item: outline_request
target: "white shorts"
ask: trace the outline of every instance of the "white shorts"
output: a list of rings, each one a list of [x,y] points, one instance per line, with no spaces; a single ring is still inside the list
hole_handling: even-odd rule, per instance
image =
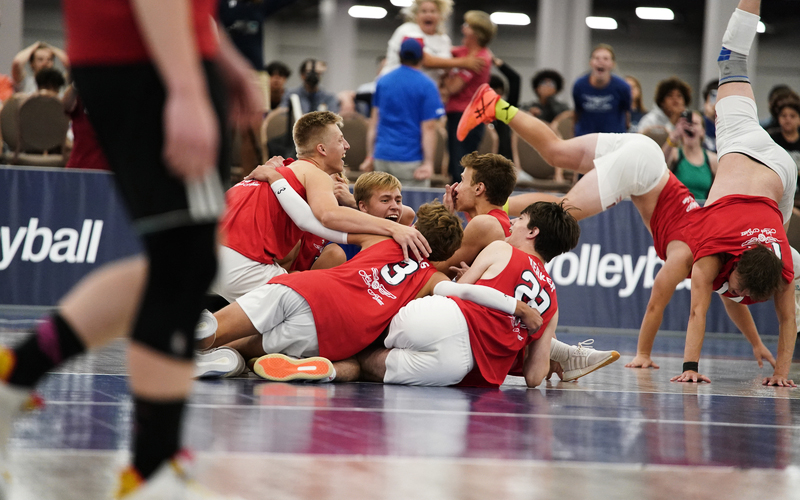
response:
[[[291,288],[280,284],[265,284],[243,295],[236,301],[262,336],[262,346],[267,354],[280,353],[299,358],[320,355],[314,319],[310,307],[305,299]]]
[[[743,96],[736,95],[723,98],[716,103],[716,130],[717,152],[719,159],[729,153],[742,153],[758,161],[777,173],[785,190],[778,205],[783,215],[784,223],[789,221],[793,207],[798,173],[798,168],[791,156],[781,147],[776,144],[765,130],[759,124],[756,104],[753,100]]]
[[[218,250],[218,271],[215,279],[211,286],[210,291],[223,297],[229,302],[233,302],[246,293],[266,283],[272,278],[282,274],[286,274],[286,270],[277,264],[265,264],[254,261],[235,251],[225,246],[220,246]]]
[[[599,192],[603,210],[606,210],[629,196],[641,196],[654,189],[668,170],[663,153],[655,141],[641,134],[631,133],[627,134],[598,134],[594,163],[597,173]]]
[[[387,357],[384,383],[430,386],[445,386],[457,384],[474,368],[475,362],[471,349],[469,338],[469,331],[465,318],[455,301],[443,296],[430,296],[413,300],[405,306],[393,317],[384,345],[391,350]]]

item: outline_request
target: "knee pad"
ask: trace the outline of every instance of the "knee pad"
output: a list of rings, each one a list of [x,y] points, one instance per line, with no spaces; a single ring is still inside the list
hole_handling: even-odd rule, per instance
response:
[[[149,260],[148,280],[132,336],[133,340],[164,354],[181,359],[192,359],[194,350],[194,331],[206,292],[216,273],[216,226],[211,224],[177,228],[149,234],[142,238]]]

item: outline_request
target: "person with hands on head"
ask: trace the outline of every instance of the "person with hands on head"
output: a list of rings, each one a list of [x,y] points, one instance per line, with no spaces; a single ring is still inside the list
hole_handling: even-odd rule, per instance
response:
[[[691,307],[684,356],[683,372],[670,380],[680,382],[709,382],[710,378],[700,372],[699,360],[706,327],[706,315],[713,292],[746,304],[773,298],[779,326],[777,358],[772,376],[763,378],[763,385],[796,387],[789,375],[797,334],[796,324],[793,258],[784,227],[789,223],[796,189],[797,169],[789,154],[777,145],[759,124],[753,91],[748,77],[747,58],[758,27],[760,0],[740,0],[724,34],[718,62],[720,73],[716,110],[718,170],[705,205],[693,213],[687,231],[694,259],[691,281]]]
[[[35,80],[35,76],[43,69],[53,68],[57,58],[68,72],[70,65],[69,59],[66,53],[57,47],[51,45],[44,42],[38,41],[18,52],[12,61],[12,80],[16,92],[27,93],[33,93],[38,89]],[[25,70],[26,63],[30,65],[32,74],[27,74]]]
[[[697,200],[705,200],[708,196],[718,164],[716,153],[706,150],[704,146],[705,133],[704,128],[704,119],[702,113],[686,111],[678,121],[668,137],[662,148],[668,166],[675,175],[689,190]]]

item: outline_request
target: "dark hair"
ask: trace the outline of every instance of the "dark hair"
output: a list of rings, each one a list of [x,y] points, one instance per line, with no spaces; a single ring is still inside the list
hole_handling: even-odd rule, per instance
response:
[[[66,84],[65,79],[62,73],[58,70],[54,68],[42,68],[35,76],[35,81],[39,90],[50,90],[57,92]]]
[[[50,46],[45,43],[40,43],[31,53],[29,57],[29,63],[33,63],[35,56],[36,52],[40,50],[46,50],[50,51],[51,55],[50,54],[50,59],[55,59],[55,53]]]
[[[567,252],[577,246],[580,235],[580,227],[577,221],[563,205],[563,201],[559,203],[539,201],[532,204],[523,209],[520,215],[529,215],[528,229],[538,228],[539,232],[534,241],[534,249],[547,263],[557,256]]]
[[[767,300],[777,292],[781,285],[783,269],[782,261],[774,252],[764,245],[759,244],[753,248],[743,252],[736,268],[740,277],[740,287],[749,291],[749,297],[754,301],[758,302]]]
[[[288,79],[291,75],[291,71],[287,65],[280,61],[272,61],[264,68],[267,73],[272,77],[275,73]]]
[[[463,234],[462,222],[457,216],[446,209],[437,199],[432,202],[421,205],[417,212],[417,219],[415,226],[429,243],[432,250],[428,260],[434,261],[445,261],[450,258],[461,245]]]
[[[505,81],[502,77],[496,74],[490,74],[489,87],[497,93],[497,94],[502,96],[505,92],[506,88]]]
[[[776,121],[780,113],[785,107],[790,107],[796,110],[800,113],[800,96],[789,89],[786,89],[778,93],[774,96],[770,103],[770,113]]]
[[[702,94],[704,103],[706,101],[708,97],[712,90],[717,90],[719,85],[718,81],[719,80],[716,79],[709,81],[704,88]]]
[[[682,94],[687,108],[691,102],[691,87],[685,82],[679,78],[674,76],[659,82],[656,89],[655,100],[656,104],[660,107],[668,94],[674,90],[678,90]]]
[[[308,58],[303,61],[299,67],[299,73],[302,77],[306,72],[306,66],[310,65],[313,68],[315,68],[317,63],[325,64],[325,62],[321,60],[312,58]]]
[[[487,200],[494,205],[504,205],[515,188],[516,182],[516,172],[513,162],[500,155],[491,153],[483,154],[472,152],[461,158],[461,166],[473,169],[472,184],[484,183]]]
[[[768,101],[772,101],[775,96],[779,93],[782,93],[786,91],[792,91],[788,85],[784,84],[777,84],[771,88],[768,94]]]
[[[541,82],[548,79],[554,81],[556,88],[556,93],[560,92],[563,87],[563,78],[561,74],[554,70],[550,69],[546,69],[538,72],[532,77],[531,83],[534,93]]]

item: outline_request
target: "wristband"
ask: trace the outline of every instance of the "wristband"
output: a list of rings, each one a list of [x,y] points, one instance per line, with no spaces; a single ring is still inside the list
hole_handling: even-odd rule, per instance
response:
[[[683,370],[684,372],[689,371],[694,371],[699,373],[698,368],[699,370],[699,363],[697,362],[684,362],[683,365]]]
[[[667,145],[676,149],[677,145],[676,143],[672,141],[671,137],[668,136],[666,140]]]

